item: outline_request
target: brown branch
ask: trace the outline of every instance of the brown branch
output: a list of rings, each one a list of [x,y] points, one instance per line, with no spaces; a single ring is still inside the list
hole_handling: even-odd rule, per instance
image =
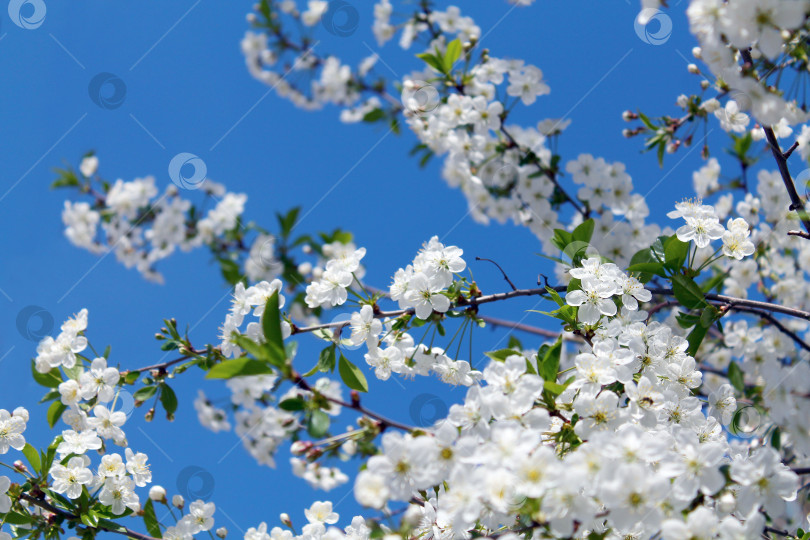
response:
[[[486,316],[478,315],[478,318],[483,320],[489,324],[520,331],[554,339],[559,337],[560,333],[554,331],[528,325],[512,321]],[[580,340],[570,335],[563,334],[565,340],[578,342]]]
[[[804,203],[797,191],[787,165],[787,159],[791,154],[795,148],[795,146],[783,153],[780,147],[775,134],[772,128],[763,125],[763,130],[770,147],[791,202],[790,209],[796,211],[806,231],[810,234],[810,217],[805,208]],[[749,49],[740,49],[741,56],[745,64],[753,67],[753,60]]]
[[[417,428],[406,425],[373,412],[363,407],[360,403],[359,398],[356,399],[353,397],[351,402],[346,402],[320,393],[322,397],[331,402],[356,411],[362,414],[373,418],[381,423],[385,427],[392,427],[406,431],[412,431]],[[315,392],[306,380],[299,373],[294,372],[289,376],[293,383],[303,390],[311,392]]]
[[[501,272],[503,277],[509,284],[513,291],[518,289],[517,288],[499,264],[493,260],[487,258],[483,258],[476,256],[475,259],[477,261],[485,261],[490,262],[496,266]]]
[[[42,509],[86,527],[88,526],[82,522],[80,517],[56,507],[44,500],[36,498],[25,493],[21,493],[20,498]],[[138,540],[159,540],[155,538],[135,531],[133,531],[121,525],[121,529],[111,529],[103,526],[89,527],[88,528],[119,534]]]

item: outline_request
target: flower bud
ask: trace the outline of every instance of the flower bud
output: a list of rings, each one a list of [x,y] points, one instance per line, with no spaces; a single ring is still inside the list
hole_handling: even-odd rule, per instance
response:
[[[228,533],[227,529],[225,527],[221,527],[217,529],[216,530],[216,534],[219,538],[224,539],[225,539]]]
[[[178,494],[173,496],[172,500],[172,504],[179,509],[183,510],[184,506],[184,498],[180,495]]]
[[[145,415],[145,420],[150,423],[153,419],[155,414],[155,408],[150,408]]]
[[[707,90],[710,85],[709,81],[707,80],[703,80],[700,84],[702,90]]]
[[[292,523],[290,517],[287,513],[281,513],[279,517],[281,523],[288,527],[292,527]]]
[[[698,74],[701,72],[696,64],[689,64],[687,67],[689,73],[694,74]]]
[[[312,444],[310,441],[295,441],[291,446],[291,453],[295,455],[300,455],[304,453],[311,448]]]
[[[638,118],[637,114],[629,110],[627,110],[622,113],[622,117],[624,121],[630,121]]]
[[[149,498],[155,502],[159,502],[166,503],[166,491],[161,485],[155,485],[150,488],[149,493]]]
[[[28,472],[28,470],[26,466],[21,460],[18,460],[13,462],[14,469],[18,472],[19,472],[24,474]]]
[[[697,47],[693,47],[692,51],[692,55],[696,58],[700,59],[702,55],[702,50],[701,48],[696,46]]]
[[[632,130],[628,129],[623,129],[622,131],[622,135],[626,138],[630,138],[630,137],[634,136],[635,133]]]

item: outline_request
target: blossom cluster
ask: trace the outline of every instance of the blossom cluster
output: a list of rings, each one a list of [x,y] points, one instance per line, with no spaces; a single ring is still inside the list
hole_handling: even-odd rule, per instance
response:
[[[135,268],[150,280],[162,282],[162,275],[154,268],[157,262],[169,256],[177,250],[187,251],[208,244],[237,227],[247,198],[244,194],[227,193],[223,186],[207,179],[201,185],[201,191],[217,202],[204,217],[196,217],[190,200],[182,198],[176,185],[170,184],[163,193],[159,194],[154,177],[137,178],[131,181],[117,180],[102,193],[97,192],[88,186],[97,178],[98,157],[85,157],[79,168],[82,179],[96,199],[95,203],[65,201],[62,217],[65,227],[65,236],[75,245],[97,254],[113,250],[118,261],[128,268]]]

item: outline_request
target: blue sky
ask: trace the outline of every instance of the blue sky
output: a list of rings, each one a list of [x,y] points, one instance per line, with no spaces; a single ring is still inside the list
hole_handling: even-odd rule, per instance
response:
[[[498,260],[518,286],[531,286],[549,264],[535,255],[541,248],[529,231],[508,225],[483,227],[469,220],[463,197],[440,180],[438,159],[422,170],[407,154],[416,139],[409,133],[388,136],[380,126],[340,124],[336,108],[308,114],[277,98],[247,73],[239,47],[251,2],[194,1],[125,3],[79,0],[64,4],[47,0],[47,12],[41,27],[22,30],[0,9],[0,140],[0,225],[2,236],[0,339],[0,408],[28,407],[33,412],[27,435],[34,444],[46,444],[52,436],[37,401],[44,392],[28,375],[36,343],[17,329],[18,314],[29,306],[39,306],[57,325],[84,306],[90,310],[89,337],[97,349],[112,345],[111,361],[126,369],[155,363],[162,355],[152,337],[165,316],[193,326],[192,343],[213,342],[227,308],[226,287],[204,253],[180,254],[161,264],[167,285],[152,285],[108,257],[101,260],[71,246],[63,236],[60,214],[66,192],[49,190],[53,169],[93,148],[101,159],[101,174],[109,180],[154,174],[161,188],[169,182],[167,164],[178,152],[194,152],[206,162],[209,177],[247,195],[246,218],[273,227],[273,212],[300,205],[308,216],[298,227],[304,233],[340,227],[354,232],[358,244],[367,247],[368,282],[386,287],[393,272],[411,259],[421,243],[434,234],[462,248],[484,292],[502,291],[505,284],[493,266],[472,261],[476,255]],[[543,118],[566,116],[574,120],[558,146],[565,162],[584,152],[626,163],[638,193],[649,193],[654,215],[669,209],[674,202],[692,194],[691,172],[700,166],[699,150],[670,157],[660,169],[652,155],[640,155],[641,141],[623,139],[621,113],[626,108],[671,114],[677,93],[696,89],[697,79],[685,70],[693,43],[681,6],[673,6],[673,35],[661,46],[646,44],[633,31],[638,2],[537,2],[532,7],[515,9],[503,0],[462,4],[482,29],[492,56],[523,58],[541,68],[552,91],[530,108],[519,109],[515,117],[531,126]],[[159,418],[147,425],[138,409],[127,426],[131,447],[150,454],[155,480],[174,494],[180,486],[205,491],[218,505],[217,526],[225,525],[236,535],[263,520],[276,525],[278,513],[287,510],[300,525],[302,509],[316,499],[332,498],[346,523],[357,509],[348,485],[324,495],[291,476],[282,451],[278,470],[257,467],[232,434],[213,434],[198,426],[191,402],[201,384],[212,398],[228,398],[223,385],[202,382],[202,372],[190,371],[175,384],[181,403],[174,424]],[[374,381],[366,405],[408,422],[412,402],[425,392],[447,405],[464,395],[432,382],[403,383]],[[371,4],[353,0],[360,12],[360,30],[345,39],[323,33],[321,48],[353,60],[378,50],[370,30]],[[113,73],[127,88],[121,107],[107,111],[91,101],[87,86],[98,73]],[[535,301],[487,307],[486,314],[549,326],[538,314],[524,313]],[[412,55],[391,44],[378,53],[400,75],[420,66]],[[502,332],[485,330],[476,333],[474,363],[482,363],[481,351],[504,345]],[[314,363],[319,344],[304,336],[298,356],[306,367]],[[349,462],[341,467],[351,475],[357,465]],[[537,346],[536,339],[522,336],[525,344]]]

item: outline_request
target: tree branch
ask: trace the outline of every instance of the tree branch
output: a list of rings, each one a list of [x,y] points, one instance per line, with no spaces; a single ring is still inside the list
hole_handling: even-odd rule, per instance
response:
[[[770,147],[791,202],[790,209],[796,211],[806,231],[810,234],[810,217],[805,208],[804,203],[797,191],[787,165],[787,159],[795,148],[796,144],[786,152],[782,152],[773,129],[771,127],[763,125],[763,129]],[[742,58],[745,63],[753,67],[753,60],[749,49],[740,49],[740,53]]]
[[[80,517],[58,508],[43,500],[31,496],[25,493],[21,493],[20,498],[42,509],[86,527],[87,525],[82,522]],[[121,529],[112,529],[101,526],[95,527],[87,527],[103,531],[119,534],[138,540],[157,540],[159,539],[140,533],[136,532],[122,526]]]
[[[362,414],[373,418],[381,423],[385,427],[392,427],[406,431],[413,431],[415,428],[380,415],[363,407],[360,403],[359,398],[353,397],[351,402],[346,402],[320,393],[322,397],[331,402],[356,411]],[[311,392],[315,392],[306,380],[298,372],[294,372],[289,376],[293,383],[303,390]]]

